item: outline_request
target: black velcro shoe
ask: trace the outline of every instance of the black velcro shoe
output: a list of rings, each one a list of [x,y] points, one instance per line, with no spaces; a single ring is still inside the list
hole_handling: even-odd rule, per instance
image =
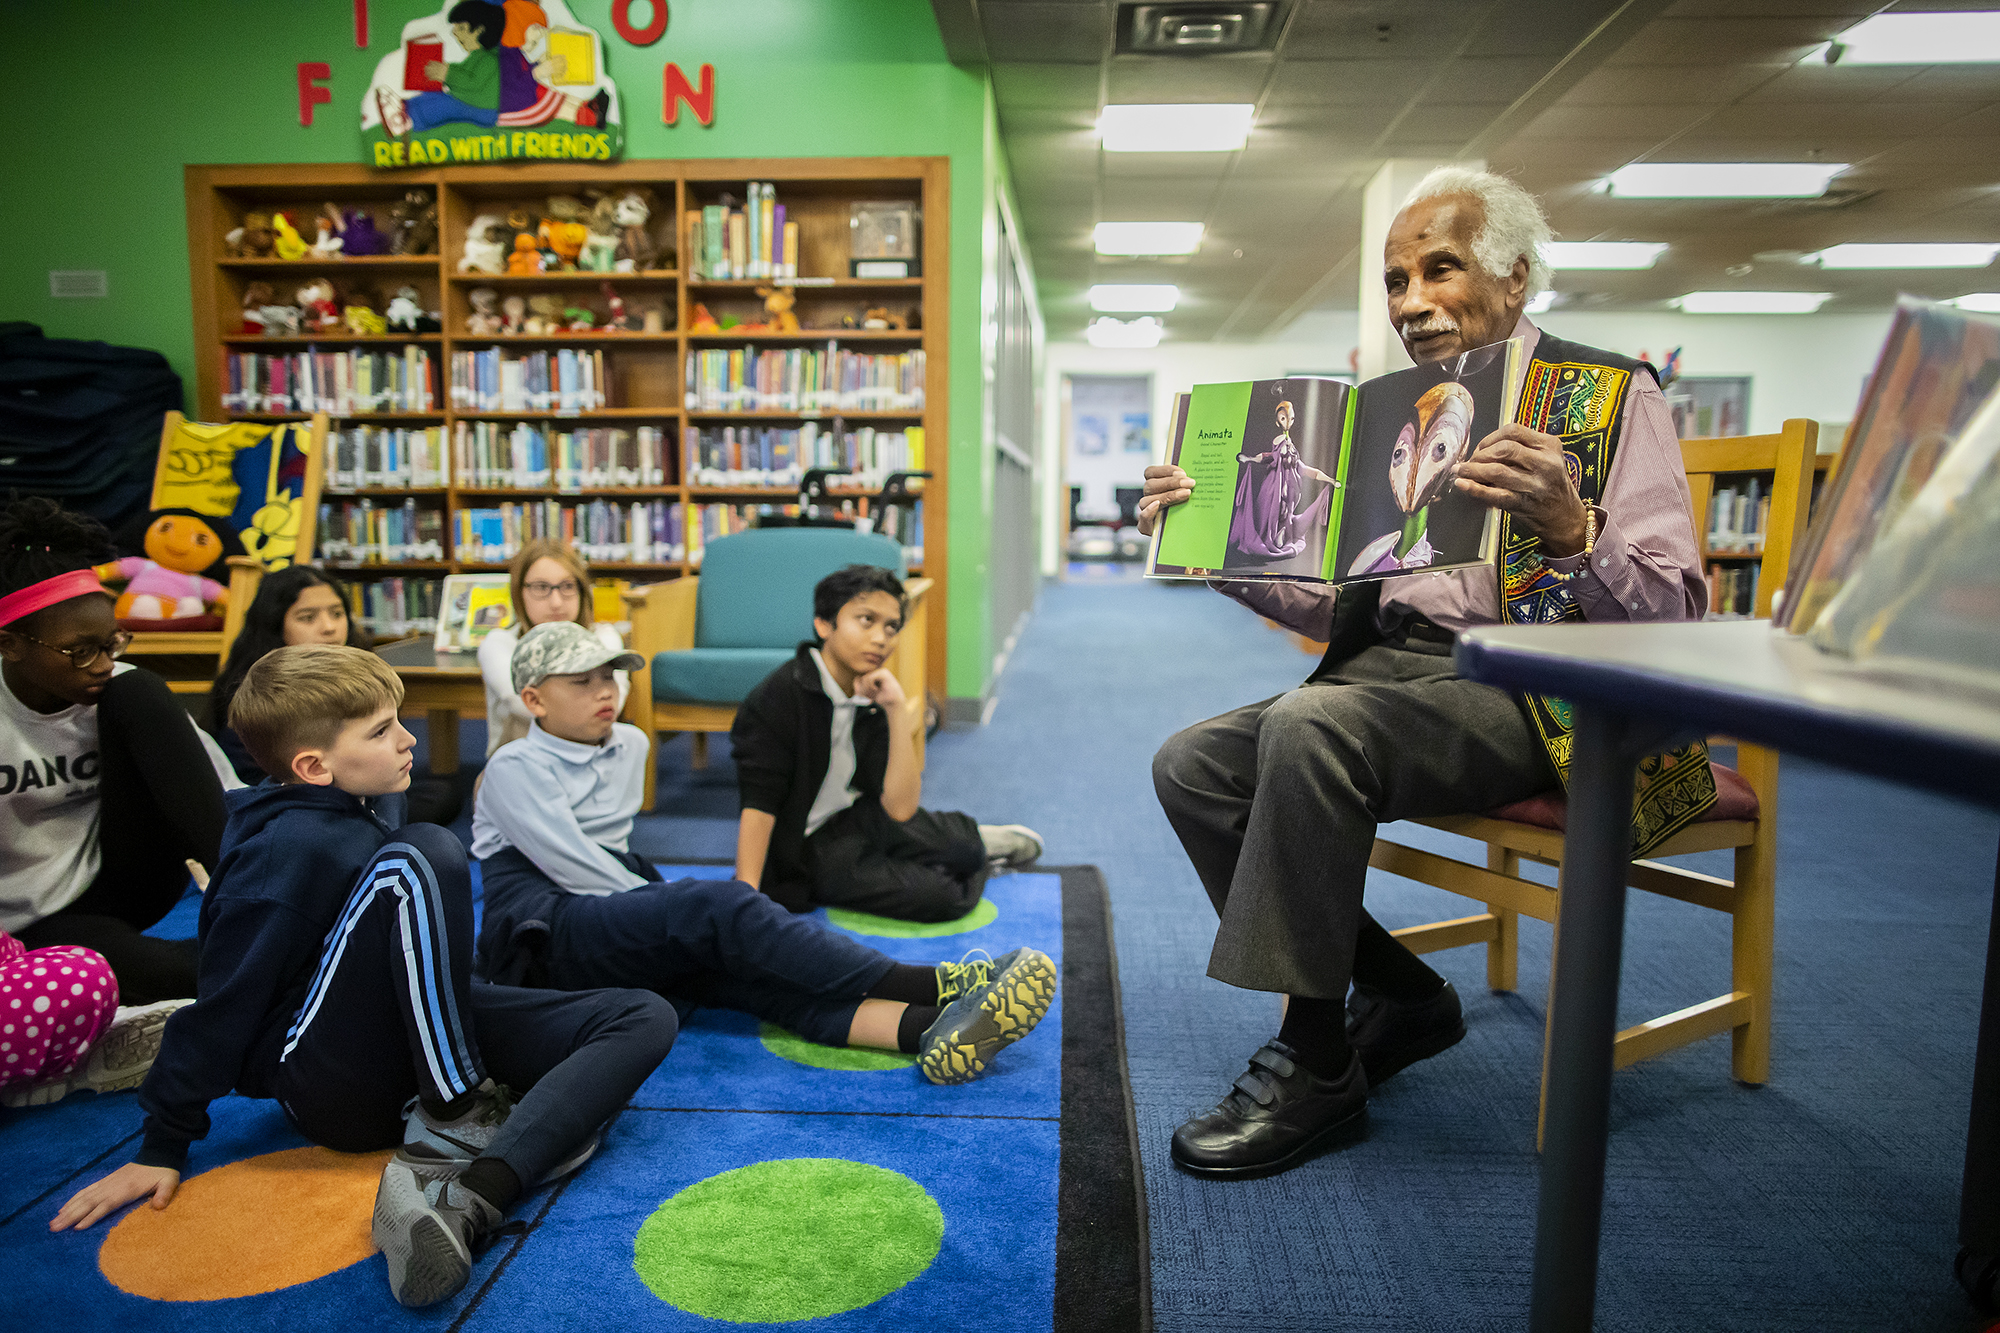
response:
[[[1359,1139],[1365,1131],[1368,1079],[1357,1055],[1339,1080],[1325,1080],[1296,1064],[1291,1048],[1274,1040],[1251,1056],[1250,1067],[1213,1111],[1185,1122],[1173,1134],[1170,1156],[1177,1167],[1192,1174],[1217,1178],[1250,1178],[1283,1172],[1337,1146]]]
[[[1373,989],[1357,984],[1348,1000],[1347,1039],[1362,1063],[1370,1087],[1379,1087],[1383,1082],[1412,1063],[1438,1054],[1459,1042],[1466,1034],[1460,1000],[1448,980],[1437,994],[1421,1002],[1399,1002]]]

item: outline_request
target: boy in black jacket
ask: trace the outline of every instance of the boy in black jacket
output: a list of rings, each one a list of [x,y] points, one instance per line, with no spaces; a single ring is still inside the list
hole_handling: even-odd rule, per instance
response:
[[[795,912],[823,903],[920,922],[951,921],[966,914],[979,900],[991,865],[1027,865],[1043,851],[1040,837],[1022,825],[980,826],[968,815],[921,810],[921,771],[913,739],[923,700],[907,700],[894,674],[883,668],[907,612],[902,583],[890,570],[857,563],[821,579],[814,592],[814,628],[819,644],[801,644],[795,658],[761,682],[740,706],[731,733],[742,801],[736,875]]]
[[[199,999],[169,1019],[158,1058],[138,1096],[148,1118],[137,1159],[71,1197],[50,1228],[85,1227],[142,1196],[166,1208],[185,1169],[190,1142],[208,1133],[208,1102],[231,1091],[276,1099],[293,1126],[312,1141],[345,1152],[403,1145],[385,1168],[372,1222],[397,1300],[414,1307],[446,1298],[464,1286],[474,1254],[523,1192],[579,1166],[596,1147],[596,1130],[621,1107],[669,1050],[677,1030],[673,1008],[647,991],[600,990],[561,995],[471,982],[472,916],[466,853],[453,835],[431,824],[400,827],[414,741],[396,719],[403,686],[379,656],[349,646],[281,647],[252,666],[230,709],[230,723],[273,780],[232,794],[220,859],[199,911]],[[517,1105],[507,1087],[528,1089]]]

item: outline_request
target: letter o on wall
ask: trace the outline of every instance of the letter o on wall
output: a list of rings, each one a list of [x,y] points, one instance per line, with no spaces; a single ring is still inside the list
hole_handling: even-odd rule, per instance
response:
[[[628,42],[637,46],[648,46],[658,41],[664,34],[668,25],[669,13],[667,0],[650,0],[651,18],[643,29],[633,25],[630,16],[632,0],[613,0],[611,16],[614,29]]]

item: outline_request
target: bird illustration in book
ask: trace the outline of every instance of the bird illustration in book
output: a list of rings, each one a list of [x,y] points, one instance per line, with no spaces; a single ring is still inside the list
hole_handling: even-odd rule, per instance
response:
[[[1458,468],[1473,453],[1472,425],[1475,399],[1462,383],[1448,381],[1431,386],[1415,403],[1415,416],[1401,427],[1389,460],[1389,485],[1405,520],[1402,530],[1382,535],[1365,546],[1346,571],[1352,576],[1428,566],[1437,555],[1428,537],[1428,507],[1443,495]]]
[[[1229,539],[1232,551],[1248,558],[1271,561],[1288,560],[1304,551],[1313,534],[1325,525],[1335,482],[1329,475],[1305,463],[1290,434],[1296,421],[1292,402],[1282,399],[1275,407],[1276,434],[1267,449],[1257,454],[1238,454],[1239,471]],[[1307,482],[1318,482],[1323,488],[1308,502],[1302,501]]]

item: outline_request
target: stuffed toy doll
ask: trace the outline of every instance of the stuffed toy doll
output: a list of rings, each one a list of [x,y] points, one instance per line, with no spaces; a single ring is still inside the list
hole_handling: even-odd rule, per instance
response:
[[[382,255],[389,253],[390,239],[379,230],[372,214],[366,210],[357,208],[348,211],[346,216],[344,253],[350,256]]]
[[[219,610],[227,602],[227,587],[210,575],[221,571],[228,556],[245,554],[241,542],[225,518],[200,514],[188,509],[160,509],[145,515],[122,531],[120,545],[127,550],[137,544],[144,556],[127,556],[94,569],[99,578],[127,580],[125,591],[117,597],[114,612],[120,622],[184,621],[211,616],[210,603]]]

